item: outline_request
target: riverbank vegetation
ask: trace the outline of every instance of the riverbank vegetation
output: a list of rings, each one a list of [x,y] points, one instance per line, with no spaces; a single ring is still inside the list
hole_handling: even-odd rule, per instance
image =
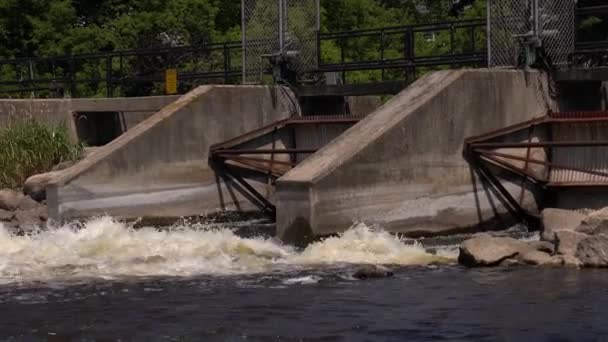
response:
[[[52,127],[34,120],[20,120],[12,123],[0,129],[0,188],[15,188],[21,186],[27,178],[35,174],[46,172],[60,162],[79,159],[84,147],[80,144],[70,141],[67,128],[63,125]]]

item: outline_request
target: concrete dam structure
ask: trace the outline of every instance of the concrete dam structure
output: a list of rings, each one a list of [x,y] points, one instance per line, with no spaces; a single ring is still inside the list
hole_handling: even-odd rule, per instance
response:
[[[151,217],[172,217],[210,214],[218,211],[231,209],[242,210],[252,209],[251,204],[229,185],[225,186],[208,164],[208,153],[211,145],[296,114],[298,109],[281,89],[258,86],[202,86],[181,97],[70,169],[47,186],[49,217],[58,220],[106,214],[124,218]]]
[[[564,108],[571,109],[577,97],[565,90],[560,97],[551,96],[547,75],[536,71],[472,69],[431,72],[367,115],[304,116],[295,96],[287,88],[256,86],[202,86],[181,97],[168,97],[150,102],[148,110],[155,106],[163,108],[154,113],[140,109],[139,119],[129,118],[132,123],[127,131],[63,173],[47,185],[47,202],[50,218],[59,221],[106,214],[125,219],[203,216],[227,210],[248,211],[264,210],[276,219],[278,237],[288,242],[300,242],[345,231],[358,221],[392,232],[412,236],[429,236],[508,227],[514,223],[513,206],[533,215],[548,202],[543,193],[513,172],[496,172],[499,182],[488,182],[463,155],[467,139],[530,121]],[[561,163],[573,155],[572,150],[551,157],[542,146],[522,148],[500,148],[492,153],[511,153],[511,158]],[[89,105],[88,110],[128,110],[145,103],[145,98],[128,101],[107,99]],[[539,130],[528,135],[523,130],[509,138],[515,143],[537,143],[548,139],[547,132]],[[573,207],[572,189],[559,189],[552,198],[552,205]],[[529,174],[548,174],[548,169],[524,162]],[[581,127],[584,132],[574,133],[573,139],[599,137],[587,127]],[[73,113],[78,102],[73,100],[54,113]],[[23,108],[26,101],[10,100],[11,108]],[[601,206],[604,198],[598,194],[590,206]],[[598,153],[598,149],[587,152],[588,160]],[[309,102],[307,111],[314,111],[314,103]],[[512,165],[522,166],[520,159]],[[489,163],[492,170],[498,163]]]
[[[463,157],[463,142],[468,137],[542,116],[556,105],[543,89],[548,89],[545,77],[537,72],[482,70],[456,70],[431,73],[416,82],[282,178],[277,181],[277,218],[278,234],[283,240],[292,241],[343,231],[357,221],[375,224],[392,232],[415,236],[455,233],[485,225],[493,229],[510,225],[509,216],[498,199],[477,180],[468,163]],[[527,194],[525,206],[533,210],[538,206],[531,194]],[[506,183],[514,191],[519,187]]]

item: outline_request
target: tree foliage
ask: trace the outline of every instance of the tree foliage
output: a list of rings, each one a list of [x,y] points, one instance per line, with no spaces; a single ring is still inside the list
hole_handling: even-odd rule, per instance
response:
[[[199,45],[213,42],[240,41],[240,0],[0,0],[0,59],[7,59],[38,56],[57,56],[96,52],[189,45]],[[453,0],[322,0],[322,31],[339,31],[453,20],[448,14]],[[347,58],[356,59],[371,58],[378,53],[378,42],[371,38],[344,42],[323,42],[323,58],[330,60],[339,58],[340,48],[348,48],[351,54]],[[159,58],[125,62],[132,73],[145,76],[158,65],[170,62]],[[444,51],[447,37],[440,34],[427,44],[418,44],[416,54],[421,55]],[[121,94],[134,95],[162,93],[162,88],[151,84],[116,90]],[[104,75],[106,66],[102,61],[79,66],[79,72],[83,77]],[[78,84],[78,93],[88,96],[101,96],[105,93],[101,83]],[[483,17],[486,0],[478,0],[474,5],[463,13],[460,19]],[[21,79],[24,71],[0,65],[0,80]],[[185,66],[195,71],[199,68],[213,67],[216,62],[206,56],[200,56],[199,61]],[[389,43],[385,52],[389,57],[398,53],[400,48],[396,43]],[[378,78],[373,72],[365,72],[359,77],[370,81]],[[59,64],[54,67],[64,72],[69,66]],[[456,38],[466,44],[464,36]],[[234,55],[235,64],[241,59]],[[114,61],[112,72],[118,67]],[[51,71],[45,70],[45,76],[49,76]],[[310,23],[300,23],[305,26]]]
[[[72,54],[88,52],[155,47],[177,44],[189,44],[193,45],[226,38],[234,39],[239,30],[238,2],[217,0],[0,0],[0,44],[3,48],[0,52],[0,57],[5,58]]]

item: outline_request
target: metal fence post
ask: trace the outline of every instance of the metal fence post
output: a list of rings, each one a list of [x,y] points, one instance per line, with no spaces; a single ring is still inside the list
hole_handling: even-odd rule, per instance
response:
[[[492,46],[491,42],[492,36],[492,32],[491,28],[492,22],[491,10],[492,2],[494,0],[487,0],[486,12],[486,31],[487,53],[487,66],[489,69],[492,65]]]
[[[242,84],[246,84],[247,77],[246,73],[247,57],[247,46],[246,23],[246,11],[245,0],[241,0],[241,22],[242,44]]]
[[[279,54],[282,54],[284,51],[284,0],[277,0],[278,2],[279,14]]]
[[[109,98],[113,97],[113,90],[112,69],[112,57],[113,56],[109,55],[106,58],[106,89],[107,97]]]

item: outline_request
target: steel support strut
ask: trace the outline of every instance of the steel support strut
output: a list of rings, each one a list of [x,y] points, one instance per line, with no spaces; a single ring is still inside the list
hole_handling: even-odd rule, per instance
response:
[[[276,122],[241,135],[210,147],[209,160],[215,170],[225,179],[229,179],[240,185],[247,194],[247,198],[264,212],[274,218],[276,214],[276,207],[248,181],[249,176],[255,177],[267,186],[273,186],[275,181],[294,167],[303,159],[298,157],[315,153],[321,146],[316,146],[305,148],[297,148],[296,143],[296,131],[299,127],[312,125],[322,127],[327,125],[342,126],[346,129],[358,122],[362,118],[353,116],[311,116],[307,117],[294,117]],[[288,160],[277,159],[281,156],[288,156]],[[290,137],[282,142],[281,136]],[[283,144],[277,144],[280,140]]]
[[[493,185],[510,212],[522,222],[529,222],[536,217],[526,211],[521,205],[524,188],[528,183],[540,192],[553,188],[587,186],[608,187],[608,112],[584,112],[554,113],[550,112],[545,116],[466,139],[464,145],[464,156],[476,173]],[[499,180],[507,175],[521,177],[522,192],[519,203]],[[531,165],[542,167],[541,171],[533,172]],[[563,179],[562,173],[566,170],[568,179]],[[537,141],[533,141],[534,134],[538,134]],[[541,151],[543,156],[537,156]]]

